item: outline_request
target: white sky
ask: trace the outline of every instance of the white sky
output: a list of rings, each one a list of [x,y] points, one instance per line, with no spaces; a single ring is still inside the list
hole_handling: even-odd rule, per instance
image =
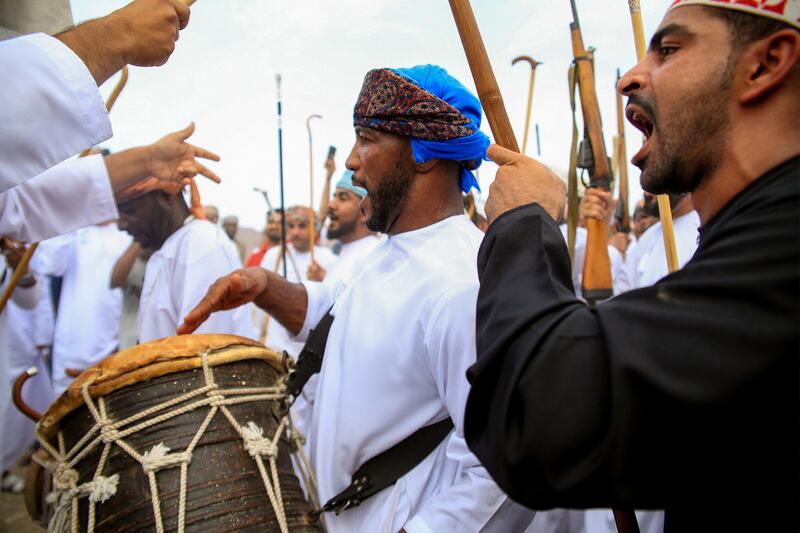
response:
[[[268,189],[273,205],[279,204],[275,73],[282,74],[284,169],[287,205],[309,202],[308,136],[305,124],[308,115],[319,114],[324,118],[312,122],[314,145],[316,207],[324,178],[323,164],[329,145],[336,145],[337,180],[353,142],[352,109],[366,71],[380,67],[403,67],[426,63],[440,64],[474,91],[474,83],[446,0],[367,1],[363,0],[301,0],[290,3],[273,0],[199,0],[169,62],[161,68],[131,68],[129,81],[111,114],[115,137],[103,144],[115,151],[150,142],[195,120],[198,128],[191,142],[219,153],[223,161],[210,165],[224,179],[221,185],[199,180],[203,203],[218,205],[221,216],[237,214],[241,225],[262,229],[266,205],[252,187]],[[525,62],[511,67],[512,58],[525,54],[545,63],[537,68],[528,155],[537,154],[533,123],[540,124],[543,161],[562,170],[567,168],[571,136],[571,121],[567,85],[567,69],[572,59],[569,29],[572,14],[568,0],[472,0],[473,8],[520,146],[522,142],[530,70]],[[585,44],[596,47],[596,77],[609,157],[616,128],[615,80],[617,67],[624,72],[635,64],[635,53],[627,0],[577,0]],[[71,0],[75,23],[97,17],[126,4],[128,0]],[[649,39],[672,0],[644,0],[642,4],[645,33]],[[642,136],[627,123],[628,159],[639,149]],[[486,162],[479,171],[484,197],[497,168]],[[639,198],[638,169],[629,165],[631,198]],[[106,96],[117,81],[113,77],[101,90]],[[492,137],[485,119],[482,129]]]

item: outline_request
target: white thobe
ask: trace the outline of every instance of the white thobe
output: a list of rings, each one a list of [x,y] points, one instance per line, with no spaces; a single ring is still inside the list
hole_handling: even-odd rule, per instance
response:
[[[325,283],[335,284],[341,281],[348,283],[352,276],[358,272],[358,267],[362,259],[368,255],[378,244],[381,238],[375,235],[370,234],[355,241],[342,244],[335,264],[328,271],[324,280]]]
[[[183,318],[202,300],[211,285],[219,278],[241,268],[238,250],[222,229],[205,220],[198,220],[190,217],[183,226],[167,238],[159,250],[153,253],[146,266],[139,313],[139,339],[143,342],[176,335],[176,329],[183,322]],[[232,334],[255,339],[250,316],[250,306],[243,306],[235,309],[214,313],[198,328],[197,333]]]
[[[6,433],[5,417],[7,410],[11,408],[11,395],[9,367],[8,338],[8,312],[5,308],[0,314],[0,457],[4,456],[3,444],[6,439]],[[16,287],[12,294],[10,301],[25,309],[33,309],[41,297],[42,292],[41,283],[37,281],[33,287],[28,288]],[[11,278],[13,270],[7,264],[4,256],[0,253],[0,295],[4,291]]]
[[[99,362],[118,349],[118,334],[122,300],[122,290],[110,288],[110,277],[114,264],[130,244],[131,238],[113,223],[100,226],[92,226],[43,242],[34,257],[34,268],[41,272],[57,276],[63,276],[63,281],[56,320],[53,351],[53,383],[56,393],[63,391],[73,379],[65,374],[67,368],[83,370]]]
[[[106,166],[102,155],[92,155],[84,158],[72,159],[59,164],[17,187],[0,193],[0,235],[7,235],[17,240],[28,242],[40,241],[87,226],[119,218]]]
[[[295,341],[285,328],[275,320],[269,319],[265,343],[267,347],[279,353],[286,351],[293,357],[297,357],[303,346],[302,342]],[[286,259],[287,263],[287,280],[293,283],[298,283],[306,281],[308,268],[311,263],[311,252],[298,252],[290,243],[287,247]],[[327,247],[315,246],[314,251],[315,261],[328,271],[332,269],[338,258]],[[268,250],[261,262],[261,267],[268,270],[282,274],[283,270],[282,265],[277,265],[281,251],[280,245]],[[256,313],[259,320],[263,319],[265,313]]]
[[[106,109],[94,79],[81,59],[59,40],[44,34],[33,34],[0,42],[0,71],[4,80],[0,84],[0,186],[0,192],[20,184],[72,156],[111,137],[112,132]]]
[[[393,485],[339,516],[325,515],[328,532],[396,532],[403,528],[409,531],[462,532],[523,530],[524,525],[499,520],[530,519],[530,512],[518,507],[506,514],[510,502],[467,447],[463,437],[464,410],[469,389],[465,370],[476,361],[475,318],[478,288],[477,253],[483,234],[462,214],[421,229],[386,238],[362,261],[358,274],[350,284],[341,283],[332,288],[325,284],[305,283],[308,293],[308,312],[298,339],[305,338],[335,300],[333,321],[315,394],[311,424],[307,434],[310,459],[317,477],[321,502],[327,501],[350,484],[352,474],[369,459],[395,445],[419,429],[450,417],[456,428],[430,455]]]
[[[627,268],[632,288],[638,288],[650,286],[654,284],[669,273],[667,263],[661,222],[659,221],[646,230],[639,240],[635,251],[627,257]],[[673,219],[674,231],[679,265],[680,269],[691,259],[697,247],[698,231],[700,224],[699,216],[695,210]]]
[[[44,413],[55,398],[50,377],[49,366],[38,350],[38,346],[50,346],[53,340],[54,322],[52,302],[43,289],[43,295],[33,309],[26,309],[18,305],[12,300],[8,302],[5,312],[8,316],[6,345],[9,364],[8,381],[3,383],[3,387],[13,387],[14,380],[31,367],[36,367],[39,373],[27,382],[22,392],[24,402],[39,413]],[[3,450],[0,469],[6,470],[13,466],[35,441],[34,432],[34,422],[21,413],[15,406],[9,405],[3,418]],[[38,276],[37,283],[47,284],[45,279]]]

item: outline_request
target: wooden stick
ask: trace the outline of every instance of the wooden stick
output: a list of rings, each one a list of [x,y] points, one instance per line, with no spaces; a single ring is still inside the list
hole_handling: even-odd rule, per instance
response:
[[[629,201],[627,156],[625,134],[624,130],[625,124],[624,107],[621,93],[617,92],[617,115],[618,137],[618,180],[619,200],[622,205],[623,216],[622,221],[622,229],[627,232],[630,228]],[[617,74],[617,84],[619,83],[620,73],[618,69]]]
[[[449,0],[450,5],[481,103],[496,143],[508,149],[518,152],[520,151],[494,74],[470,4],[468,0]]]
[[[662,194],[657,196],[659,211],[668,269],[670,273],[677,271],[679,266],[670,201],[668,195]],[[636,48],[637,61],[642,61],[646,55],[646,48],[641,11],[640,0],[628,0]]]
[[[309,173],[310,191],[309,214],[309,247],[312,263],[315,262],[315,254],[314,252],[316,236],[315,217],[314,204],[315,200],[314,195],[314,177],[313,154],[313,138],[310,123],[312,119],[316,118],[321,119],[321,115],[313,114],[306,119],[306,125],[308,133],[309,145]]]
[[[17,286],[20,280],[28,270],[29,263],[39,243],[33,243],[26,249],[9,282],[0,298],[0,312],[3,311],[13,292]]]
[[[525,61],[530,64],[531,70],[526,113],[525,125],[523,138],[522,153],[525,154],[526,152],[532,106],[533,92],[534,88],[535,74],[536,67],[542,63],[535,60],[531,57],[522,55],[524,56],[519,56],[512,60],[512,66],[520,61]]]

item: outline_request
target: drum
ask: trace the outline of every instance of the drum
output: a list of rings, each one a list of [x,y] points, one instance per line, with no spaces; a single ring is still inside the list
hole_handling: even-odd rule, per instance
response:
[[[37,425],[37,438],[54,460],[53,491],[48,500],[55,508],[48,529],[58,531],[218,531],[303,532],[320,531],[293,470],[290,453],[298,447],[297,434],[291,426],[282,380],[285,370],[281,356],[248,339],[227,335],[191,335],[163,339],[136,346],[113,355],[82,373],[45,413]]]

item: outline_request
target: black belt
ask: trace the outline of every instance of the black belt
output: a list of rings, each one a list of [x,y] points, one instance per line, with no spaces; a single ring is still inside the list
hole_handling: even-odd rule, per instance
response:
[[[451,417],[420,429],[385,451],[367,461],[353,474],[350,485],[331,499],[320,509],[319,513],[334,511],[337,515],[346,510],[359,505],[368,498],[393,484],[419,464],[442,443],[454,427]],[[295,398],[301,394],[304,387],[310,378],[321,370],[328,335],[334,319],[329,310],[310,333],[293,369],[287,375],[286,382],[287,392]]]

